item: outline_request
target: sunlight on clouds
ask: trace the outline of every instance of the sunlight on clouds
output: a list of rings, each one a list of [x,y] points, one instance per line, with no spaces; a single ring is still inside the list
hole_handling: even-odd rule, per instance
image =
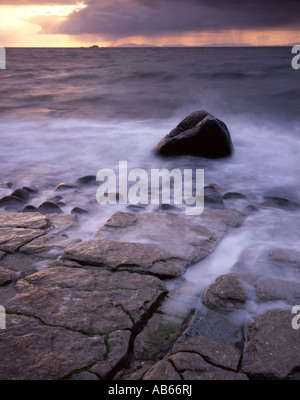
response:
[[[77,37],[74,41],[66,35],[40,35],[41,27],[37,21],[40,18],[52,18],[53,22],[62,20],[75,11],[79,11],[87,6],[83,2],[75,5],[55,6],[14,6],[0,6],[0,45],[9,47],[10,46],[64,46],[81,45],[82,42]]]

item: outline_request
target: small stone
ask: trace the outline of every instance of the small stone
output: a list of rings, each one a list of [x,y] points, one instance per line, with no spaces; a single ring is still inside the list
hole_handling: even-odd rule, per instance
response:
[[[55,191],[59,191],[64,190],[77,188],[77,186],[68,184],[66,183],[60,183],[59,186],[58,184],[54,190]]]
[[[24,207],[21,211],[22,212],[39,212],[39,211],[35,206],[31,205],[28,205]]]
[[[252,290],[251,282],[254,286],[256,280],[255,276],[247,275],[231,273],[232,274],[223,275],[217,278],[214,284],[208,286],[205,290],[202,298],[202,302],[206,305],[210,307],[229,311],[232,310],[242,308],[247,300],[249,300],[251,295]]]
[[[15,196],[11,196],[11,195],[9,196],[5,196],[1,199],[0,200],[0,207],[5,207],[10,209],[11,210],[19,210],[23,207],[24,203],[24,201],[20,198]]]
[[[14,196],[19,198],[25,202],[27,202],[29,198],[29,196],[28,191],[27,191],[23,189],[16,189],[16,190],[12,192],[11,196]]]
[[[233,199],[247,199],[247,196],[244,195],[240,193],[236,192],[229,192],[225,193],[222,197],[224,200]]]
[[[82,215],[90,213],[86,210],[79,207],[76,207],[71,210],[71,214],[77,214]]]
[[[63,213],[63,212],[58,205],[52,202],[44,202],[38,207],[38,211],[43,214],[56,213]]]
[[[39,191],[38,188],[37,188],[34,186],[25,186],[21,188],[31,194],[36,193],[40,192]]]
[[[92,175],[87,175],[89,176],[84,176],[78,179],[77,179],[76,183],[80,185],[96,185],[98,184],[96,180],[96,176]]]
[[[277,197],[269,196],[265,196],[264,198],[264,202],[259,205],[262,207],[272,207],[279,208],[291,211],[299,210],[300,208],[300,204],[292,201],[288,199]]]

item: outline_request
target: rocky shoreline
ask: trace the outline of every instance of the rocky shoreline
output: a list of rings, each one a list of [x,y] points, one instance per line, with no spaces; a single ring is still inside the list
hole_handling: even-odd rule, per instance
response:
[[[239,230],[248,216],[266,207],[294,212],[300,209],[298,203],[275,197],[265,198],[263,203],[251,205],[243,193],[225,192],[215,183],[205,187],[205,211],[199,216],[190,217],[170,206],[163,205],[150,212],[136,206],[114,213],[104,224],[100,224],[93,238],[82,240],[73,234],[87,214],[86,207],[73,207],[70,213],[64,212],[64,195],[83,185],[94,189],[95,177],[82,177],[74,185],[60,184],[54,189],[53,197],[36,207],[31,204],[39,189],[30,186],[16,189],[0,199],[0,303],[6,309],[6,329],[0,330],[0,380],[30,379],[117,380],[204,380],[299,379],[300,357],[300,332],[292,327],[292,306],[300,303],[300,282],[271,277],[264,273],[264,268],[291,269],[298,274],[300,270],[300,251],[286,248],[272,248],[260,255],[258,262],[262,264],[261,275],[248,269],[246,260],[254,254],[244,255],[227,274],[222,274],[202,291],[196,293],[192,284],[183,278],[189,267],[210,257],[225,237],[235,230]],[[243,311],[250,302],[268,306],[252,321],[242,317],[232,318],[234,312]],[[242,211],[224,204],[230,200],[246,202]],[[12,190],[11,183],[1,183],[2,189]],[[275,307],[279,301],[282,307]]]

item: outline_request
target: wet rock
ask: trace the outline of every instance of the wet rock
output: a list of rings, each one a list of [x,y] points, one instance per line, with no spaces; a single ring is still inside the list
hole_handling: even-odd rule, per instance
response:
[[[84,242],[67,250],[63,253],[62,257],[78,262],[82,265],[88,265],[109,268],[113,270],[138,270],[143,271],[165,278],[170,278],[182,275],[184,273],[186,266],[194,260],[200,259],[205,257],[208,253],[190,246],[191,247],[181,249],[179,248],[173,250],[172,248],[164,249],[154,245],[150,244],[108,241],[93,239]]]
[[[96,180],[96,176],[92,175],[87,175],[89,176],[84,176],[78,179],[77,179],[76,183],[79,185],[89,186],[90,185],[98,185],[97,181]]]
[[[266,379],[284,379],[300,368],[300,338],[299,331],[292,328],[292,316],[291,311],[288,311],[275,309],[270,311],[256,319],[254,323],[250,325],[248,335],[248,340],[245,347],[241,370],[253,378]]]
[[[25,203],[29,200],[29,196],[28,191],[27,191],[23,189],[16,189],[16,190],[12,192],[11,196],[17,197],[21,199]]]
[[[231,380],[229,381],[240,380],[248,380],[248,376],[242,373],[236,373],[218,368],[213,370],[208,371],[199,373],[197,372],[187,370],[182,373],[183,379],[186,380],[203,380],[207,381],[209,380],[218,381]]]
[[[86,371],[82,371],[84,372],[77,373],[72,375],[71,380],[83,381],[98,380],[100,379],[93,373]]]
[[[12,188],[12,182],[1,182],[0,184],[0,188]]]
[[[229,226],[234,227],[238,227],[242,224],[246,217],[246,215],[235,209],[228,209],[220,210],[215,209],[211,210],[207,210],[202,213],[202,218],[205,219],[215,220],[223,223]]]
[[[141,380],[147,371],[153,366],[155,362],[153,361],[132,361],[127,369],[120,370],[116,375],[115,374],[114,380]]]
[[[82,215],[90,213],[86,210],[79,207],[76,207],[71,210],[71,214],[75,214]]]
[[[34,239],[44,234],[43,230],[35,229],[11,228],[0,228],[0,250],[8,252],[15,252],[22,246]]]
[[[18,249],[20,252],[24,252],[27,254],[34,254],[39,253],[50,252],[55,257],[58,253],[54,250],[60,250],[60,253],[65,249],[72,246],[81,241],[78,239],[72,239],[49,233],[44,235],[37,238],[33,240]]]
[[[291,200],[279,197],[269,196],[265,196],[264,199],[265,201],[258,206],[265,207],[273,207],[291,211],[299,210],[300,208],[300,204],[296,202],[291,201]]]
[[[129,331],[117,331],[109,334],[107,341],[109,349],[110,350],[106,361],[99,361],[98,363],[91,367],[91,371],[95,373],[99,376],[104,379],[108,379],[112,376],[118,365],[121,365],[126,362],[129,345],[130,337],[131,335]]]
[[[44,229],[48,227],[49,223],[46,217],[41,214],[33,214],[35,215],[27,214],[23,214],[12,212],[5,213],[0,213],[0,228],[13,228],[36,229]]]
[[[0,267],[0,286],[5,285],[17,279],[18,278],[18,274],[8,269],[1,266]]]
[[[69,249],[64,253],[63,257],[80,263],[82,265],[104,266],[114,270],[129,269],[145,271],[160,277],[169,278],[182,275],[188,265],[199,261],[205,257],[214,250],[217,244],[229,228],[230,224],[235,225],[241,222],[244,216],[236,210],[207,210],[215,212],[210,214],[204,213],[197,218],[173,213],[136,214],[128,213],[116,213],[98,231],[95,238]]]
[[[222,197],[224,200],[237,199],[247,199],[247,196],[244,195],[240,193],[236,192],[229,192],[225,193]]]
[[[268,250],[267,255],[268,258],[273,261],[281,263],[291,264],[296,267],[300,267],[300,251],[294,250],[295,249],[281,248],[272,248]]]
[[[236,372],[240,358],[240,355],[230,346],[217,342],[205,337],[197,337],[174,347],[171,355],[156,363],[145,375],[143,379],[147,380],[154,379],[179,379],[174,377],[176,372],[183,380],[227,379],[234,380],[248,380],[247,376]]]
[[[122,228],[123,228],[135,225],[137,221],[137,217],[133,214],[121,212],[118,212],[109,218],[105,224],[105,227]]]
[[[206,336],[218,342],[224,343],[229,345],[240,351],[243,346],[243,327],[240,322],[232,319],[230,313],[217,311],[214,309],[208,308],[203,305],[199,304],[185,331],[181,335],[178,340],[178,343],[183,342],[191,338],[195,338],[199,336]]]
[[[260,210],[255,206],[250,204],[251,205],[246,206],[243,210],[243,212],[242,210],[243,214],[248,215],[252,214]]]
[[[172,345],[182,331],[184,320],[178,317],[159,313],[155,313],[148,322],[144,329],[136,336],[134,344],[134,351],[135,359],[144,360],[154,359],[156,360],[162,358],[170,349]]]
[[[58,184],[54,190],[55,191],[59,191],[71,189],[77,188],[79,186],[72,185],[65,183],[62,183]]]
[[[253,291],[253,286],[256,282],[256,278],[255,276],[239,274],[232,273],[232,274],[223,275],[217,278],[214,284],[208,286],[205,290],[202,298],[202,302],[209,307],[224,310],[230,311],[236,309],[242,308],[247,300],[249,300]]]
[[[96,271],[86,270],[87,277],[91,282],[93,286],[84,285],[86,289],[81,289],[82,285],[81,279],[83,270],[64,267],[45,269],[27,277],[26,280],[19,280],[15,286],[17,295],[10,299],[4,305],[6,309],[12,312],[19,312],[36,316],[47,324],[67,327],[77,331],[82,331],[90,334],[97,333],[107,333],[119,330],[132,330],[142,322],[165,294],[165,289],[161,289],[161,283],[158,287],[151,276],[150,282],[145,275],[139,286],[134,289],[120,287],[111,289],[108,277],[104,270]],[[72,277],[74,285],[68,288],[64,281],[61,287],[58,280],[62,280],[61,273],[61,268],[65,268]],[[58,282],[52,284],[55,271]],[[118,273],[112,278],[115,283],[118,279]],[[76,287],[76,280],[81,286]],[[129,282],[131,274],[126,278]],[[49,272],[49,280],[46,279]],[[99,277],[98,282],[95,276]]]
[[[0,380],[55,380],[64,378],[69,375],[74,371],[82,369],[103,358],[106,352],[106,348],[103,336],[89,336],[59,327],[46,326],[35,318],[19,315],[13,315],[7,314],[6,329],[0,332],[1,343],[0,350]]]
[[[37,271],[41,266],[41,262],[46,267],[50,260],[36,255],[29,255],[22,253],[15,253],[13,254],[7,254],[1,261],[1,265],[6,268],[10,270],[14,271],[20,274],[20,277],[23,277],[29,274]]]
[[[46,201],[51,202],[52,202],[56,203],[63,199],[63,197],[59,195],[55,195],[57,196],[53,196]]]
[[[25,186],[21,188],[26,191],[30,194],[35,194],[39,192],[38,188],[34,187],[36,186],[31,186],[32,185],[28,186]]]
[[[63,213],[63,212],[58,205],[52,202],[44,202],[38,207],[38,211],[43,214],[56,213]]]
[[[180,208],[172,205],[170,204],[160,204],[158,208],[158,211],[171,211],[169,212],[174,211],[176,212],[180,211]]]
[[[256,296],[258,300],[262,301],[285,300],[298,300],[299,304],[300,296],[300,283],[292,281],[287,281],[279,279],[265,278],[259,278],[256,285]]]
[[[144,375],[143,380],[181,380],[182,378],[173,366],[168,360],[163,360],[159,361]]]
[[[24,206],[24,202],[21,198],[14,196],[13,196],[9,195],[11,196],[5,196],[1,199],[0,200],[0,207],[5,207],[6,209],[13,210],[19,210]]]
[[[144,275],[123,271],[115,273],[104,269],[100,270],[79,268],[74,269],[61,266],[47,269],[38,272],[38,273],[31,275],[30,279],[33,284],[48,286],[56,285],[65,288],[71,288],[88,291],[97,290],[112,290],[116,289],[133,290],[139,290],[143,288],[150,287],[158,290],[165,291],[165,284],[159,279],[149,275]]]
[[[167,156],[182,155],[188,154],[198,156],[209,158],[217,158],[230,156],[233,151],[233,147],[230,134],[225,124],[221,121],[205,111],[196,111],[189,115],[174,129],[159,142],[153,150],[154,153]]]
[[[39,211],[35,206],[31,205],[28,205],[24,207],[21,211],[22,212],[39,212]]]
[[[219,209],[224,208],[224,203],[221,195],[219,190],[218,190],[212,186],[206,186],[204,189],[204,203],[205,205],[209,205],[210,208],[215,208]]]
[[[172,348],[172,354],[181,353],[194,353],[199,355],[207,362],[213,365],[229,369],[235,371],[237,370],[240,357],[240,353],[235,349],[231,346],[227,344],[216,342],[216,341],[204,336],[200,336],[190,339],[183,343],[177,344]],[[186,369],[191,369],[189,368],[183,368]]]
[[[146,207],[139,205],[129,205],[125,208],[131,212],[135,213],[137,212],[141,212],[145,210],[146,208]]]

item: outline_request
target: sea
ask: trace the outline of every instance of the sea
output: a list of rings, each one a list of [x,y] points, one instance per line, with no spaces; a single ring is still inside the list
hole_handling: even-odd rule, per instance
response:
[[[250,204],[256,206],[264,202],[265,196],[274,196],[300,203],[300,70],[293,70],[291,47],[214,47],[146,48],[6,48],[6,70],[0,70],[0,182],[11,181],[14,189],[26,185],[36,186],[40,191],[31,202],[36,206],[58,194],[62,196],[61,207],[67,214],[76,206],[88,209],[90,213],[83,220],[76,234],[83,240],[93,237],[98,228],[116,211],[127,211],[126,205],[99,205],[96,200],[96,186],[55,193],[54,188],[62,182],[72,185],[82,176],[95,175],[102,168],[117,170],[119,161],[127,161],[128,169],[139,168],[149,171],[154,168],[181,168],[204,169],[205,184],[216,183],[226,192],[238,192],[247,196],[247,200],[225,200],[225,207],[241,209]],[[257,260],[258,256],[269,248],[277,247],[300,250],[300,211],[291,211],[268,206],[249,216],[242,226],[228,235],[213,254],[203,262],[189,268],[185,276],[186,281],[197,282],[200,290],[220,275],[230,272],[241,256],[251,248],[248,269],[255,273],[265,274]],[[215,160],[186,156],[163,159],[150,153],[153,147],[188,114],[198,110],[205,110],[225,122],[230,132],[235,151],[233,157]],[[300,282],[300,273],[293,268],[265,272],[268,276]],[[0,197],[11,194],[12,188],[0,187]],[[152,212],[155,207],[149,205],[141,212]]]

